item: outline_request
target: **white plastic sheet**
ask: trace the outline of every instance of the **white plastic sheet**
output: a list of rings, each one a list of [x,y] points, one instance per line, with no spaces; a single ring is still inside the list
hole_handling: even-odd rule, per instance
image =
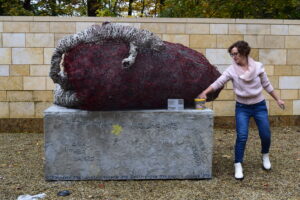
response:
[[[27,195],[22,195],[17,198],[17,200],[36,200],[41,199],[47,196],[46,195],[45,193],[40,193],[42,194],[32,195],[34,196],[30,195],[26,194]]]

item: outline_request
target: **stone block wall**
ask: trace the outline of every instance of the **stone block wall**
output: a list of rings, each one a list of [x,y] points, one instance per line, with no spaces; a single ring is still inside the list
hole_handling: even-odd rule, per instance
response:
[[[108,21],[131,25],[138,28],[150,30],[158,35],[164,40],[182,44],[203,53],[211,63],[217,66],[222,73],[231,63],[231,59],[227,52],[227,47],[237,40],[246,40],[252,48],[251,56],[255,59],[264,63],[267,73],[277,93],[286,103],[286,110],[280,110],[273,99],[266,93],[270,116],[293,116],[300,115],[300,20],[261,20],[239,19],[215,19],[167,18],[104,18],[82,17],[10,17],[0,16],[0,118],[43,118],[43,110],[52,105],[52,92],[54,85],[48,75],[52,53],[59,39],[66,35],[80,31],[93,24]],[[213,109],[216,116],[220,117],[227,116],[234,116],[234,96],[231,83],[228,83],[216,101],[206,104],[209,108]]]

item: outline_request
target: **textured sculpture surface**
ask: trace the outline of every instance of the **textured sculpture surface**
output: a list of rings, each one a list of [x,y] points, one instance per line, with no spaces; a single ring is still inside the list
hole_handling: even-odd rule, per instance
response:
[[[101,26],[95,25],[77,34],[65,37],[61,40],[52,57],[50,76],[57,85],[55,92],[55,103],[62,106],[78,108],[89,110],[145,109],[162,108],[166,108],[167,104],[167,99],[174,98],[185,99],[185,106],[192,106],[195,97],[221,75],[215,67],[211,65],[205,57],[200,53],[182,45],[162,41],[159,37],[148,31],[135,28],[130,26],[126,26],[110,23],[105,23]],[[220,91],[217,91],[208,96],[208,101],[215,99]],[[60,67],[61,63],[64,66],[62,71]]]

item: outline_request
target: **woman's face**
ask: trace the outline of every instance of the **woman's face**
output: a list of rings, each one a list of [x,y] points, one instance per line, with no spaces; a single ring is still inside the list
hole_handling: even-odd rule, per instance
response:
[[[244,56],[239,53],[237,48],[235,47],[233,48],[232,49],[230,55],[237,64],[240,64],[245,58],[245,56]]]

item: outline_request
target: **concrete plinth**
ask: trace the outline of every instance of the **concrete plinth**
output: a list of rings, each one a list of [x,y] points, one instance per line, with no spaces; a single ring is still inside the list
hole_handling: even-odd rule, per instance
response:
[[[206,179],[212,177],[213,120],[213,114],[212,110],[185,110],[179,111],[157,110],[106,111],[86,111],[55,106],[52,106],[45,111],[44,123],[45,133],[45,176],[46,180],[115,180],[138,179]]]

